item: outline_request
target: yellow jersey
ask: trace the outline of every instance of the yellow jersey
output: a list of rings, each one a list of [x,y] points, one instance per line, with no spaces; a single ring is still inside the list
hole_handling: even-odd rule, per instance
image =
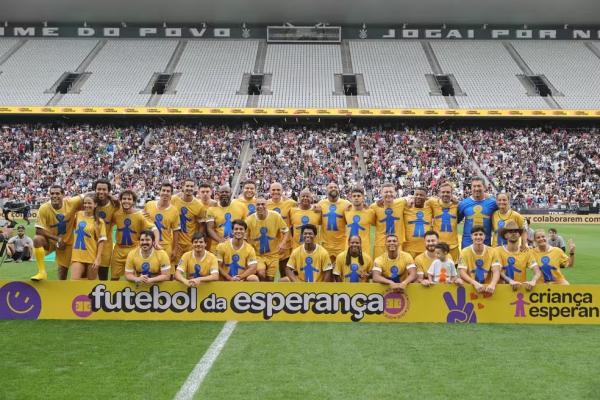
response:
[[[346,246],[347,248],[348,238],[352,236],[359,236],[361,239],[361,245],[363,254],[371,255],[371,228],[375,223],[375,210],[368,208],[361,210],[355,210],[353,206],[352,208],[344,213],[345,217],[347,231],[346,242]]]
[[[226,207],[223,207],[219,205],[211,207],[207,210],[206,222],[214,222],[214,228],[219,235],[224,238],[229,238],[233,237],[233,230],[232,221],[239,219],[244,220],[247,216],[247,209],[239,202],[233,202]]]
[[[325,248],[317,244],[315,249],[312,252],[308,253],[303,245],[293,250],[288,261],[287,267],[293,270],[297,275],[299,280],[303,282],[323,282],[325,277],[325,272],[333,269],[331,262],[329,253],[325,249]]]
[[[224,267],[228,270],[229,275],[233,277],[240,274],[249,267],[257,264],[256,254],[254,248],[248,243],[244,241],[242,246],[238,249],[233,248],[232,238],[224,242],[217,245],[216,255],[219,262],[222,262]]]
[[[195,278],[208,276],[219,272],[218,267],[218,261],[216,256],[208,251],[204,250],[204,255],[200,258],[196,258],[193,250],[183,254],[176,268],[185,275],[187,279],[191,279]]]
[[[140,248],[136,248],[129,252],[125,266],[125,272],[133,273],[137,276],[144,275],[151,277],[160,275],[160,272],[168,271],[171,269],[169,257],[166,251],[153,249],[148,257],[144,257]]]
[[[290,227],[291,225],[290,212],[293,208],[297,206],[297,202],[292,199],[283,199],[276,203],[272,199],[268,199],[266,205],[268,210],[274,211],[280,214],[287,226]]]
[[[415,259],[414,259],[418,274],[422,274],[424,278],[428,278],[428,272],[429,268],[433,262],[436,258],[435,257],[431,258],[428,256],[427,251],[426,251],[416,256]],[[447,258],[451,260],[451,257]]]
[[[247,200],[242,196],[236,199],[235,199],[230,203],[233,204],[237,204],[242,206],[245,210],[247,216],[251,215],[256,212],[256,198],[250,199],[252,200]]]
[[[492,220],[493,238],[491,243],[494,247],[506,245],[507,243],[506,239],[499,236],[499,230],[503,228],[508,221],[511,220],[517,224],[520,229],[525,229],[525,220],[523,216],[517,212],[511,209],[505,214],[501,214],[499,210],[495,211],[492,216]]]
[[[408,270],[412,268],[417,268],[411,255],[407,252],[399,251],[397,257],[393,259],[389,258],[387,252],[375,259],[372,271],[379,271],[384,277],[397,283],[403,281],[408,275]]]
[[[350,202],[344,199],[338,199],[334,204],[327,199],[323,199],[317,204],[320,206],[322,219],[321,232],[322,245],[329,254],[333,256],[336,256],[346,248],[346,222],[344,214],[346,209],[350,204]]]
[[[75,228],[75,222],[76,214],[83,204],[83,198],[80,196],[64,197],[62,205],[59,209],[54,209],[49,201],[43,204],[39,208],[37,221],[35,226],[44,230],[55,236],[59,236],[63,242],[69,245],[73,244],[73,232]]]
[[[305,210],[295,207],[290,210],[290,218],[292,229],[292,233],[293,247],[294,249],[304,243],[303,236],[302,238],[301,230],[304,225],[311,224],[315,225],[320,231],[321,219],[321,213],[315,211],[311,209]]]
[[[427,203],[423,208],[409,207],[405,207],[404,212],[405,234],[405,240],[402,245],[402,250],[414,253],[421,253],[425,251],[425,243],[424,239],[425,233],[432,228],[432,211]]]
[[[567,265],[569,258],[560,248],[556,247],[548,246],[549,247],[547,251],[543,252],[536,248],[531,249],[532,254],[542,274],[542,276],[539,281],[545,283],[559,283],[563,280],[565,280],[564,276],[560,270],[561,266]]]
[[[465,269],[470,277],[471,277],[481,284],[490,283],[492,276],[492,267],[496,266],[501,267],[497,254],[494,248],[484,245],[484,250],[482,254],[476,254],[472,245],[462,249],[458,264],[458,269]]]
[[[149,214],[149,222],[153,222],[159,233],[159,242],[169,255],[172,249],[173,237],[173,232],[179,230],[179,209],[172,204],[165,209],[158,209],[158,201],[151,201],[145,204],[144,210]]]
[[[450,202],[449,204],[443,203],[441,199],[436,198],[428,200],[428,203],[432,211],[433,230],[437,232],[439,236],[439,242],[444,242],[448,244],[451,249],[458,247],[459,242],[457,226],[458,216],[458,205]]]
[[[358,257],[351,257],[349,266],[346,261],[348,250],[346,250],[338,255],[336,258],[335,266],[333,270],[333,274],[340,277],[341,281],[354,283],[363,282],[368,282],[369,278],[362,278],[362,274],[370,274],[373,266],[371,257],[367,254],[363,253],[363,264],[361,264]]]
[[[97,214],[99,218],[103,220],[106,228],[106,236],[107,238],[105,243],[103,249],[101,264],[103,266],[110,266],[110,261],[113,248],[113,216],[117,208],[113,204],[110,200],[103,206],[97,206]]]
[[[519,282],[526,282],[526,276],[527,268],[532,268],[537,265],[534,257],[533,257],[530,249],[525,251],[509,252],[506,246],[495,247],[496,253],[503,272],[509,278]],[[504,280],[500,281],[504,283]]]
[[[259,219],[256,213],[249,216],[245,221],[248,226],[247,233],[248,242],[252,244],[257,254],[263,257],[278,257],[278,247],[284,234],[288,232],[288,228],[281,215],[274,211],[267,210],[267,217],[263,220]]]
[[[87,217],[82,210],[76,213],[74,235],[74,241],[71,259],[72,262],[77,262],[89,264],[93,263],[95,260],[97,255],[98,243],[107,240],[105,222],[101,219],[95,220],[93,216]]]
[[[134,247],[139,244],[139,236],[142,231],[147,230],[152,230],[155,226],[150,222],[144,218],[143,214],[138,210],[128,214],[122,208],[118,208],[113,215],[112,221],[116,227],[116,246],[126,248]]]
[[[380,207],[375,203],[369,207],[375,212],[375,224],[376,228],[375,241],[375,246],[381,248],[385,248],[385,244],[386,236],[392,234],[398,236],[400,244],[404,241],[405,236],[403,219],[404,209],[406,205],[406,201],[403,199],[396,199],[391,206],[384,205]]]
[[[205,216],[205,211],[204,207],[200,201],[194,197],[191,201],[186,202],[181,196],[177,195],[172,198],[171,204],[175,206],[178,210],[179,216],[179,229],[178,244],[183,248],[190,246],[192,242],[191,238],[198,229],[198,221],[202,220]]]

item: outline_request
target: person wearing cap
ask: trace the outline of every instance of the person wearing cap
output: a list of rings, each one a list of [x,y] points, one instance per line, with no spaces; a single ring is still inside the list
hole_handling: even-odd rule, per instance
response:
[[[501,278],[500,283],[506,283],[511,285],[513,290],[517,290],[522,284],[527,290],[531,290],[541,276],[541,272],[535,259],[530,249],[521,250],[519,243],[525,230],[518,225],[515,221],[510,220],[499,230],[498,234],[506,243],[495,248],[501,267],[500,274]],[[527,282],[526,275],[528,268],[533,270],[535,276]]]
[[[25,235],[25,230],[24,226],[20,225],[17,228],[17,235],[12,237],[8,240],[7,247],[7,256],[13,260],[18,263],[30,260],[33,253],[33,240],[29,237]]]

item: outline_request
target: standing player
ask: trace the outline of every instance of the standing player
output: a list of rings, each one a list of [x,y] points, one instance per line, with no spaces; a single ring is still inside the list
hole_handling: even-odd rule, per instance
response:
[[[275,182],[270,185],[270,198],[267,202],[267,209],[279,213],[282,217],[288,228],[291,229],[291,210],[298,205],[295,200],[282,197],[283,191],[282,184]],[[291,246],[292,242],[290,233],[284,252],[281,254],[279,262],[279,270],[281,276],[285,276],[285,270],[291,251]]]
[[[219,273],[218,260],[216,256],[206,250],[206,235],[201,232],[196,232],[192,237],[192,242],[193,250],[189,251],[182,255],[181,259],[178,264],[175,274],[175,279],[182,283],[188,287],[196,287],[203,282],[219,281]]]
[[[212,198],[212,190],[211,185],[207,182],[200,182],[198,192],[198,197],[203,207],[204,212],[202,218],[200,222],[200,231],[205,232],[207,236],[205,240],[207,249],[212,248],[212,241],[208,233],[206,226],[206,215],[209,208],[219,205],[217,204],[219,203]]]
[[[111,259],[113,248],[113,239],[112,235],[113,229],[112,221],[114,213],[118,207],[118,202],[111,197],[112,184],[107,180],[103,179],[99,179],[94,182],[93,189],[95,193],[95,197],[97,204],[97,216],[104,222],[106,231],[106,240],[103,245],[101,261],[98,271],[98,278],[103,281],[108,280],[109,272],[109,268],[111,264]]]
[[[485,240],[485,231],[483,226],[474,226],[471,230],[471,240],[473,244],[462,249],[458,264],[460,279],[456,281],[459,285],[463,281],[474,286],[477,292],[481,292],[494,293],[496,285],[500,277],[501,264],[499,263],[495,249],[484,244]]]
[[[492,221],[494,231],[494,235],[492,243],[492,246],[496,247],[508,244],[507,240],[499,234],[500,230],[506,225],[508,221],[512,221],[516,223],[521,232],[521,242],[520,247],[523,252],[528,248],[527,243],[527,234],[525,228],[526,223],[523,216],[510,208],[508,193],[503,193],[496,195],[496,200],[498,208],[493,214]]]
[[[346,242],[346,225],[344,213],[351,203],[339,197],[340,194],[338,185],[334,182],[330,182],[326,188],[328,197],[320,201],[318,205],[321,211],[322,220],[321,231],[321,237],[323,246],[334,262],[338,254],[345,250]]]
[[[364,190],[361,188],[353,188],[351,194],[352,206],[344,212],[348,239],[353,236],[359,236],[362,244],[362,254],[371,255],[371,227],[375,225],[375,210],[366,207],[364,197]]]
[[[482,226],[484,230],[485,240],[485,244],[489,246],[491,244],[492,230],[492,216],[498,207],[495,199],[487,195],[485,191],[485,185],[482,178],[476,177],[471,179],[471,196],[462,200],[458,206],[458,220],[459,224],[464,218],[463,234],[461,248],[466,248],[472,244],[471,230],[475,226]]]
[[[158,237],[159,233],[157,228],[144,217],[141,211],[133,208],[137,201],[137,196],[132,190],[125,190],[120,193],[119,197],[120,207],[113,213],[112,222],[116,227],[116,243],[113,249],[111,260],[111,280],[119,280],[124,274],[125,263],[130,252],[138,246],[140,233],[147,230],[154,230],[154,237]]]
[[[238,202],[231,202],[231,190],[229,186],[225,185],[219,188],[219,205],[208,208],[206,219],[208,236],[212,239],[211,248],[211,252],[216,252],[217,245],[233,237],[233,220],[244,220],[247,215],[247,208]]]
[[[56,251],[56,262],[58,266],[58,278],[66,281],[68,269],[71,263],[71,256],[76,213],[80,208],[82,204],[82,197],[80,196],[65,198],[64,193],[64,189],[58,185],[52,185],[49,189],[50,201],[46,203],[42,204],[38,212],[38,218],[36,224],[36,233],[34,237],[34,250],[38,272],[37,274],[31,277],[31,280],[38,281],[47,279],[47,275],[44,258],[46,252]]]
[[[279,268],[279,261],[281,256],[285,251],[288,245],[290,237],[289,230],[281,215],[274,211],[268,210],[266,205],[267,200],[259,196],[256,200],[256,212],[246,219],[248,241],[254,248],[256,252],[258,263],[257,270],[258,276],[261,281],[273,281]]]
[[[201,222],[205,215],[205,210],[200,200],[197,199],[193,196],[196,191],[196,184],[192,179],[187,179],[183,181],[182,193],[173,196],[171,203],[179,210],[179,224],[178,245],[176,250],[175,248],[176,261],[185,253],[191,251],[192,245],[191,237],[197,232],[201,230]]]
[[[360,236],[350,236],[348,243],[348,249],[338,255],[336,261],[333,273],[335,281],[356,283],[361,282],[368,282],[373,266],[371,257],[367,254],[363,253]]]
[[[569,285],[569,283],[562,274],[561,268],[569,268],[574,266],[575,256],[575,245],[570,239],[568,243],[569,249],[569,256],[558,247],[553,247],[548,244],[545,231],[541,229],[537,229],[534,234],[534,238],[535,246],[532,250],[532,254],[537,264],[541,271],[542,275],[538,282],[553,284]]]
[[[287,277],[280,281],[303,282],[328,282],[332,281],[332,271],[333,267],[331,263],[330,256],[324,248],[316,243],[317,227],[311,224],[307,224],[302,227],[302,233],[304,240],[303,244],[292,251],[286,270]]]
[[[437,258],[435,253],[436,247],[439,242],[439,236],[437,232],[430,230],[425,233],[424,242],[425,240],[425,251],[417,256],[414,260],[417,267],[417,280],[425,286],[429,286],[431,282],[428,278],[428,274],[429,268],[433,262]]]
[[[459,257],[459,245],[457,224],[458,222],[458,206],[453,200],[453,188],[451,183],[447,182],[443,182],[439,188],[439,198],[433,198],[428,201],[433,213],[433,229],[439,234],[439,241],[447,243],[450,249],[450,255],[455,263]]]
[[[100,267],[103,254],[103,248],[107,239],[104,220],[98,217],[97,212],[97,203],[93,194],[86,194],[83,199],[83,211],[78,211],[75,219],[74,242],[71,260],[71,280],[78,280],[83,279],[94,280],[98,278],[98,268]]]
[[[300,233],[304,225],[311,224],[317,226],[321,226],[321,214],[320,210],[316,210],[312,207],[313,201],[313,196],[309,189],[305,188],[300,192],[299,199],[300,202],[298,207],[292,208],[290,212],[291,230],[293,236],[292,239],[292,248],[294,249],[303,244],[303,235]]]
[[[256,254],[254,248],[248,243],[244,239],[246,235],[247,225],[243,220],[235,220],[232,222],[233,230],[233,237],[219,244],[216,250],[216,255],[218,260],[221,279],[227,281],[260,281],[256,274],[257,268],[257,263]]]
[[[246,214],[249,215],[253,214],[256,210],[256,200],[255,196],[256,192],[256,185],[254,181],[250,180],[245,180],[247,181],[242,182],[242,194],[236,199],[231,204],[241,204],[246,210]]]
[[[141,246],[130,252],[126,260],[125,273],[126,280],[132,282],[140,284],[148,284],[161,282],[170,280],[171,276],[170,271],[171,269],[169,257],[166,251],[155,249],[156,240],[153,231],[141,231],[139,241]]]
[[[396,199],[396,192],[394,184],[390,183],[386,183],[382,185],[381,192],[382,199],[380,204],[374,203],[369,207],[375,211],[375,223],[376,229],[375,240],[374,257],[376,258],[383,254],[386,248],[385,244],[387,235],[397,235],[403,243],[405,235],[403,218],[404,210],[407,202],[403,199]]]
[[[165,182],[161,185],[159,197],[159,201],[150,201],[145,205],[144,210],[149,220],[158,230],[159,234],[156,240],[168,255],[170,260],[174,264],[176,257],[176,252],[175,250],[178,246],[179,232],[180,228],[179,219],[179,213],[177,208],[171,202],[173,191],[173,185]]]
[[[414,206],[410,207],[405,207],[404,212],[405,234],[405,240],[402,246],[403,251],[407,252],[414,258],[425,251],[425,243],[424,239],[426,231],[430,230],[432,225],[432,211],[428,203],[426,205],[427,195],[425,190],[417,187],[414,191]]]
[[[529,248],[524,251],[520,250],[519,241],[525,230],[518,225],[515,221],[509,220],[500,230],[498,234],[507,243],[495,248],[500,263],[502,267],[500,275],[503,281],[511,285],[514,291],[524,284],[527,290],[531,290],[541,276],[540,270]],[[528,268],[533,269],[535,277],[530,281],[526,281],[526,272]],[[500,204],[500,194],[498,200]]]
[[[388,285],[391,290],[396,291],[402,291],[406,289],[407,285],[415,280],[417,275],[415,265],[413,259],[410,254],[399,249],[399,240],[397,236],[389,234],[386,238],[386,252],[382,255],[375,259],[372,274],[372,281],[375,283],[380,283]]]

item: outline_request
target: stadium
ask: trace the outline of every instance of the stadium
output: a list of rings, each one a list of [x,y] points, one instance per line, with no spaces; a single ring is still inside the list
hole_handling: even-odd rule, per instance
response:
[[[145,399],[385,399],[389,398],[598,399],[600,276],[595,246],[600,233],[600,3],[587,0],[472,1],[313,1],[284,3],[271,0],[80,2],[69,0],[4,2],[0,31],[0,348],[0,399],[140,398]]]

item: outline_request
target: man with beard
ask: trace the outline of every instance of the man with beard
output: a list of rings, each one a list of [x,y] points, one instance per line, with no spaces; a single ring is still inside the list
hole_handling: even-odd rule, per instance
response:
[[[385,243],[387,235],[397,235],[403,241],[405,236],[404,229],[403,215],[406,204],[405,199],[396,199],[396,192],[394,184],[390,183],[384,183],[381,188],[381,198],[380,203],[374,203],[369,207],[375,211],[375,223],[376,229],[375,240],[374,257],[376,258],[383,254],[386,248]]]
[[[239,202],[231,202],[231,190],[229,186],[223,185],[218,189],[219,197],[219,205],[208,208],[206,220],[208,234],[212,240],[211,247],[211,252],[215,252],[218,245],[233,237],[233,221],[238,220],[244,220],[247,216],[247,208]]]
[[[471,239],[472,245],[462,249],[458,264],[460,279],[455,283],[460,284],[464,282],[472,285],[478,293],[485,292],[493,294],[500,277],[501,266],[494,248],[484,244],[486,236],[485,231],[483,226],[474,226],[471,230]]]
[[[450,249],[449,253],[455,263],[458,261],[460,249],[459,250],[458,231],[457,227],[458,221],[458,207],[455,201],[453,201],[453,188],[452,184],[448,182],[444,182],[439,187],[439,198],[433,198],[428,201],[433,213],[433,230],[437,232],[439,236],[439,241],[447,243]],[[427,277],[427,269],[425,269],[425,277]]]
[[[471,196],[462,200],[458,206],[458,220],[459,224],[464,218],[463,234],[461,248],[464,249],[472,244],[472,228],[475,226],[482,226],[484,230],[485,240],[485,245],[490,246],[492,235],[492,216],[497,207],[496,199],[487,195],[485,191],[485,185],[482,178],[476,177],[471,179]]]
[[[362,254],[371,255],[371,227],[375,225],[375,210],[366,207],[364,197],[364,190],[361,188],[354,188],[351,192],[351,200],[352,206],[344,212],[346,224],[348,239],[352,236],[359,236],[362,244]]]
[[[375,283],[380,283],[388,285],[391,290],[396,291],[402,291],[406,289],[407,285],[415,280],[417,275],[415,265],[413,259],[409,253],[400,251],[398,236],[393,235],[386,236],[386,253],[375,259],[372,271],[372,281]]]
[[[176,251],[178,244],[180,227],[179,220],[179,211],[171,202],[173,191],[173,185],[167,182],[161,185],[158,201],[154,200],[145,204],[144,209],[145,215],[149,222],[154,224],[158,231],[159,235],[155,239],[169,256],[170,261],[175,265],[176,255]]]
[[[437,232],[430,230],[425,233],[424,242],[425,240],[425,252],[422,253],[415,258],[415,263],[417,267],[417,280],[425,286],[429,286],[431,283],[428,278],[428,272],[429,268],[433,262],[436,258],[435,251],[436,246],[439,242],[439,236]]]
[[[425,243],[424,239],[426,231],[430,230],[432,225],[432,211],[428,203],[426,205],[427,193],[423,188],[415,188],[413,194],[414,202],[414,206],[410,207],[405,207],[404,211],[405,235],[405,240],[402,246],[403,251],[407,252],[414,258],[425,251]]]
[[[159,250],[155,249],[155,238],[153,231],[141,231],[139,242],[139,247],[129,253],[126,261],[125,270],[125,280],[140,284],[151,284],[169,280],[171,276],[170,272],[171,268],[168,254],[163,250]]]
[[[346,242],[346,222],[344,217],[344,213],[351,203],[339,197],[340,193],[338,185],[334,182],[330,182],[326,187],[327,193],[327,198],[320,201],[318,204],[322,216],[321,235],[323,246],[334,262],[338,254],[344,251]]]
[[[182,192],[172,197],[172,204],[179,209],[179,228],[178,248],[175,250],[176,254],[176,262],[185,253],[191,251],[192,244],[191,241],[192,236],[198,231],[201,231],[201,221],[205,212],[203,205],[194,195],[196,191],[196,185],[193,179],[186,179],[183,183]]]
[[[291,210],[298,205],[295,200],[283,197],[283,189],[281,183],[275,182],[270,185],[269,191],[270,193],[270,198],[266,204],[268,210],[274,211],[280,214],[289,229],[291,229]],[[285,268],[291,252],[291,233],[288,240],[285,244],[285,248],[282,254],[280,255],[279,266],[280,275],[285,277]]]
[[[256,185],[254,181],[250,180],[245,180],[247,181],[242,182],[242,194],[236,199],[231,204],[241,204],[246,210],[246,215],[252,215],[256,210],[256,197],[255,199],[256,191]]]
[[[531,290],[541,276],[541,272],[534,257],[530,249],[521,250],[519,243],[524,231],[515,221],[510,220],[499,230],[498,235],[507,243],[503,245],[495,248],[500,263],[502,267],[500,274],[503,282],[510,284],[515,291],[523,284],[527,290]],[[534,270],[534,278],[528,282],[526,279],[526,272],[528,268]]]
[[[206,235],[201,232],[196,232],[192,238],[192,244],[193,250],[185,253],[178,264],[175,275],[175,279],[188,287],[196,287],[203,282],[219,281],[219,273],[218,260],[216,256],[206,250]]]
[[[353,283],[364,282],[368,282],[372,269],[372,261],[371,257],[363,252],[360,236],[350,236],[348,243],[348,249],[338,255],[336,261],[333,273],[335,281],[340,282],[348,282]]]
[[[300,193],[298,206],[290,210],[290,217],[292,237],[292,248],[294,249],[303,244],[303,237],[301,233],[302,227],[308,224],[319,226],[321,225],[321,211],[313,208],[313,196],[309,189],[305,188]]]
[[[112,221],[114,212],[118,209],[118,202],[111,197],[111,184],[108,180],[100,179],[95,181],[93,187],[95,193],[95,197],[97,205],[96,211],[98,218],[104,222],[106,229],[107,237],[102,250],[101,262],[98,271],[98,278],[103,281],[108,279],[109,273],[109,268],[111,264],[111,259],[113,248],[113,241],[112,237],[113,227]]]

